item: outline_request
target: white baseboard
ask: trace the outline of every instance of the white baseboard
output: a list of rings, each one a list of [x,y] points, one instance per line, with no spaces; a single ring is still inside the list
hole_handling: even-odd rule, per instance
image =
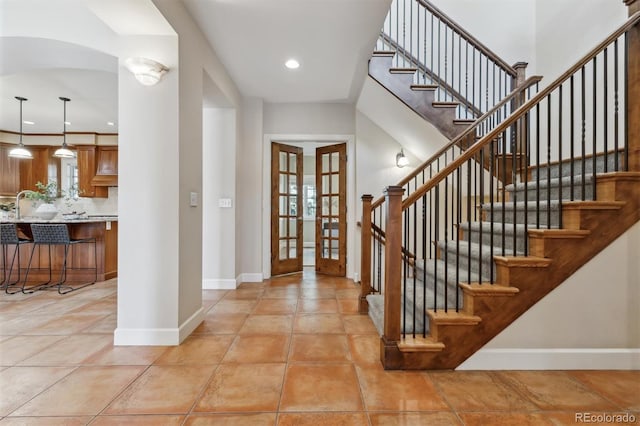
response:
[[[195,313],[182,324],[180,325],[179,330],[179,336],[180,342],[184,341],[202,322],[204,319],[205,311],[201,306]]]
[[[262,282],[263,278],[262,273],[243,273],[238,276],[236,280],[239,283],[255,283]]]
[[[456,370],[602,370],[640,370],[640,348],[624,349],[608,349],[590,348],[572,349],[481,349],[459,366]]]
[[[117,328],[114,332],[114,346],[175,346],[180,344],[184,339],[190,335],[193,331],[204,319],[204,310],[200,308],[180,326],[175,328],[134,328],[130,329],[124,328]]]
[[[210,290],[223,289],[223,290],[236,289],[237,287],[237,281],[233,279],[203,279],[202,288],[206,290]]]

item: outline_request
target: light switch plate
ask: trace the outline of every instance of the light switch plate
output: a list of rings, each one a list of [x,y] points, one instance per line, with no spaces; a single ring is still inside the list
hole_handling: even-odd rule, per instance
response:
[[[222,198],[220,199],[219,200],[219,207],[222,208],[232,208],[232,199],[228,198]]]
[[[198,206],[198,193],[196,192],[191,192],[190,195],[190,205],[191,207],[195,207]]]

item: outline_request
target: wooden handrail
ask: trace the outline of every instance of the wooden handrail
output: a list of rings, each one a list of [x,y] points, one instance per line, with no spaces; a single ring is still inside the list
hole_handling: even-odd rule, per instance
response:
[[[506,104],[512,100],[523,91],[542,80],[542,76],[531,76],[522,85],[514,90],[490,110],[477,119],[474,125],[470,126],[457,137],[439,150],[398,183],[397,186],[403,186],[420,174],[426,168],[435,161],[443,154],[461,141],[468,137],[484,120],[492,115]],[[371,205],[372,210],[378,207],[384,202],[384,196],[374,201]]]
[[[485,55],[502,68],[506,72],[510,75],[515,78],[517,74],[517,72],[512,66],[508,64],[492,51],[445,14],[429,2],[425,0],[416,0],[417,2],[439,18],[443,22],[452,28],[456,33],[469,42],[479,51]]]
[[[559,77],[552,83],[518,108],[502,122],[478,141],[461,155],[417,189],[404,200],[402,204],[403,211],[410,206],[430,190],[440,183],[445,178],[467,161],[473,157],[482,149],[496,138],[499,134],[503,132],[543,100],[553,91],[561,85],[613,42],[628,30],[640,22],[640,11],[631,17],[620,27],[610,35],[602,42],[588,53],[573,66]]]

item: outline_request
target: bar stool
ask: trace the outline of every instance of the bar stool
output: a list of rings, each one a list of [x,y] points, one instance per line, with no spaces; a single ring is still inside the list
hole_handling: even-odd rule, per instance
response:
[[[32,243],[32,240],[28,239],[20,238],[17,231],[17,225],[14,223],[2,223],[0,226],[0,244],[2,247],[3,273],[3,278],[1,286],[4,287],[5,293],[12,294],[19,292],[20,288],[15,291],[9,291],[9,288],[15,286],[21,281],[21,276],[20,245]],[[14,249],[9,268],[7,270],[7,258],[11,245]],[[13,268],[17,258],[17,278],[15,281],[11,281],[11,277],[13,273]]]
[[[57,286],[59,294],[65,294],[88,286],[94,284],[97,280],[97,250],[96,238],[71,239],[68,228],[66,224],[30,224],[33,240],[33,245],[22,289],[23,293],[32,293],[38,290],[43,290],[50,287]],[[36,248],[41,245],[48,245],[49,271],[49,281],[35,285],[25,289],[25,285],[30,271],[34,253]],[[68,251],[70,246],[85,243],[94,244],[94,268],[67,268]],[[67,269],[94,269],[94,275],[93,281],[73,287],[69,285],[65,285],[67,280]],[[52,283],[52,265],[51,246],[64,245],[64,257],[59,281]]]

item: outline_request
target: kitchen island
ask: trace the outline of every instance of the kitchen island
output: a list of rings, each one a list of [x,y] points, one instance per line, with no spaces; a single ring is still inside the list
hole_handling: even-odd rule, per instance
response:
[[[43,220],[32,217],[27,217],[19,220],[11,219],[2,221],[2,223],[16,223],[18,231],[19,238],[33,239],[30,227],[31,223],[56,224],[66,224],[68,228],[71,239],[96,238],[95,252],[97,263],[97,276],[98,282],[117,277],[117,261],[118,225],[117,216],[96,216],[71,219],[55,218],[51,220]],[[67,281],[81,282],[93,280],[94,272],[94,244],[83,244],[70,245],[67,263]],[[49,274],[49,262],[48,249],[46,245],[39,245],[35,250],[28,279],[27,287],[48,280]],[[51,246],[51,267],[53,279],[57,280],[61,273],[64,256],[64,245]],[[33,244],[21,244],[20,249],[20,267],[23,280],[25,274]],[[7,246],[7,257],[9,263],[2,261],[2,268],[9,267],[11,258],[15,249],[13,246]],[[12,279],[17,279],[17,272],[16,265],[13,270]]]

